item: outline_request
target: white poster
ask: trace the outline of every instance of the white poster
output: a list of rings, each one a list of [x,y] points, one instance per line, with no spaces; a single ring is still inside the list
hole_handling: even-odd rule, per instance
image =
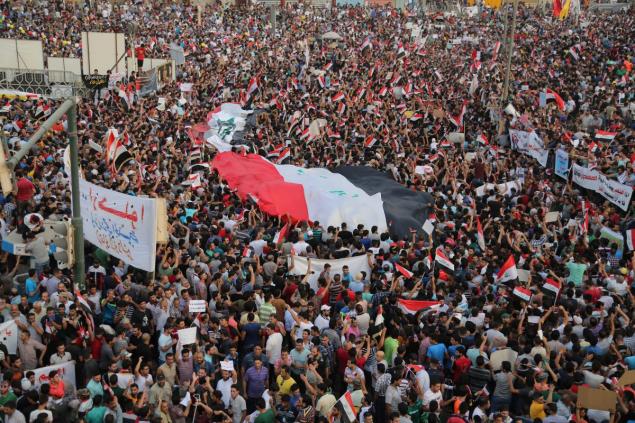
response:
[[[38,368],[33,370],[35,375],[36,387],[38,387],[43,383],[48,383],[49,379],[49,375],[51,371],[57,371],[60,375],[64,383],[67,388],[70,386],[74,390],[76,386],[75,383],[75,361],[71,361],[65,363]]]
[[[599,173],[595,170],[589,169],[585,167],[573,164],[572,168],[573,174],[572,178],[573,182],[584,188],[589,189],[594,191],[598,191],[599,187]]]
[[[12,320],[1,324],[0,325],[0,342],[6,346],[8,353],[13,355],[16,354],[17,349],[18,335],[18,328],[16,322]]]
[[[567,179],[569,170],[569,156],[566,150],[558,149],[555,153],[555,168],[554,170],[556,175],[562,178]]]
[[[515,130],[510,130],[510,138],[513,148],[521,152],[534,158],[544,167],[547,165],[548,155],[548,151],[544,147],[544,143],[534,130],[531,132]]]
[[[205,313],[207,304],[205,300],[190,300],[188,304],[188,308],[190,313]]]
[[[371,269],[368,263],[368,257],[365,255],[341,259],[335,259],[331,260],[323,259],[311,259],[311,274],[308,281],[311,288],[317,292],[319,287],[318,282],[319,275],[324,269],[324,264],[331,264],[330,274],[331,278],[337,274],[343,275],[342,266],[348,266],[350,274],[354,277],[358,273],[362,271],[366,272],[366,277],[370,276]],[[308,265],[306,257],[294,256],[294,266],[289,273],[293,275],[304,276],[307,272]],[[288,257],[289,267],[291,264],[291,258]]]
[[[604,174],[599,174],[598,194],[600,194],[612,203],[616,205],[622,210],[627,211],[629,207],[631,198],[633,192],[633,188],[629,186],[608,178]]]
[[[177,331],[178,338],[182,346],[188,345],[196,343],[197,327],[189,327],[191,328],[182,329]]]
[[[153,271],[155,267],[156,241],[156,201],[151,198],[143,198],[128,195],[100,187],[80,179],[80,202],[85,239],[99,248],[133,266],[146,271]]]
[[[498,184],[486,183],[476,188],[476,195],[480,197],[487,195],[489,195],[490,191],[493,190],[497,191],[501,195],[512,195],[512,189],[515,189],[518,193],[522,187],[522,184],[520,180]]]

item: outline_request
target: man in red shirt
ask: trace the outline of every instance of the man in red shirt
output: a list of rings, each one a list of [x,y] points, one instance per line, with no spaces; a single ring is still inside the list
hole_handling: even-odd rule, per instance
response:
[[[456,383],[460,378],[461,376],[467,373],[471,365],[471,360],[465,356],[465,351],[463,347],[456,348],[455,354],[456,358],[454,362],[453,369],[453,379]]]
[[[25,203],[31,200],[35,194],[35,185],[27,178],[26,178],[21,170],[16,171],[16,185],[17,189],[16,198],[19,206],[21,203]]]
[[[143,43],[141,45],[135,48],[135,55],[137,60],[138,68],[137,68],[140,72],[143,68],[144,61],[145,55],[145,47]]]

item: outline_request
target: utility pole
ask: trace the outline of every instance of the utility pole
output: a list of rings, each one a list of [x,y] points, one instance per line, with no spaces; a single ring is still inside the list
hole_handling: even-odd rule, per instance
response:
[[[72,218],[71,220],[74,234],[73,239],[73,262],[74,282],[80,291],[85,289],[85,270],[84,247],[83,225],[81,216],[79,186],[79,168],[78,149],[76,100],[73,98],[65,101],[38,129],[29,139],[27,143],[20,148],[6,163],[6,165],[11,173],[20,161],[27,155],[32,147],[41,140],[54,124],[62,119],[66,113],[68,117],[68,131],[70,143],[71,175],[72,203]],[[69,261],[71,257],[69,253]]]
[[[511,27],[510,31],[505,30],[508,35],[507,58],[503,91],[500,101],[500,109],[499,134],[502,134],[504,127],[504,109],[508,100],[509,92],[509,84],[511,69],[512,58],[514,52],[515,34],[518,6],[519,0],[514,0],[513,5]]]

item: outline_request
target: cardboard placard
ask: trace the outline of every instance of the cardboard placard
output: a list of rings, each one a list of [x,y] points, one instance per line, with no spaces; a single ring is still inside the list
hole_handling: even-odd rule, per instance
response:
[[[522,269],[517,269],[517,271],[518,277],[520,282],[528,282],[529,280],[530,273],[528,270]]]
[[[618,386],[622,387],[626,387],[627,386],[635,383],[635,370],[627,370],[622,376],[619,380],[618,382]]]
[[[546,213],[545,218],[545,223],[557,222],[558,221],[560,217],[560,213],[556,211],[554,212],[550,212]]]
[[[584,386],[579,387],[577,399],[577,407],[614,412],[616,409],[617,395],[615,392],[602,389],[591,388]]]

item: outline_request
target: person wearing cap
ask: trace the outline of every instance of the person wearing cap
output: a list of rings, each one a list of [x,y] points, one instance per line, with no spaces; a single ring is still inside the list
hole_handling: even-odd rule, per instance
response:
[[[331,306],[325,304],[320,306],[320,313],[316,318],[314,322],[315,325],[320,331],[324,329],[329,327],[330,316],[330,312]]]

